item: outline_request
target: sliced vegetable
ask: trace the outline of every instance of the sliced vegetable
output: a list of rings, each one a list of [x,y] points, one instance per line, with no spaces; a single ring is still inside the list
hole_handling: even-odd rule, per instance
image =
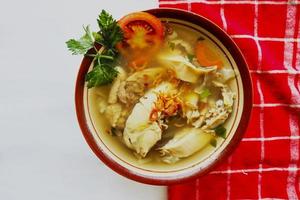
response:
[[[217,136],[224,138],[226,138],[226,127],[225,129],[222,125],[218,125],[220,126],[217,126],[214,130]]]
[[[210,146],[211,144],[214,148],[215,147],[217,146],[217,142],[216,138],[212,138],[210,141]]]
[[[110,132],[112,136],[116,136],[116,133],[117,131],[115,127],[111,127],[111,128]]]
[[[200,39],[202,40],[198,40],[198,41],[195,48],[195,54],[198,62],[201,66],[205,67],[214,66],[218,66],[218,68],[222,68],[223,67],[223,63],[222,62],[216,53],[212,50],[209,47],[205,41],[205,40]]]
[[[148,13],[142,12],[135,12],[137,13],[132,13],[124,17],[118,22],[124,33],[124,37],[123,41],[116,46],[121,53],[129,62],[129,66],[138,69],[143,68],[145,64],[151,57],[159,48],[162,42],[164,34],[164,28],[160,20],[154,16]]]
[[[199,95],[200,96],[200,100],[203,100],[206,99],[209,95],[210,97],[211,93],[209,89],[205,88],[206,89],[203,89]]]
[[[199,79],[201,74],[206,74],[210,72],[214,71],[218,68],[215,66],[209,67],[205,67],[195,66],[193,63],[189,62],[188,58],[183,56],[183,55],[178,54],[178,51],[174,50],[175,51],[172,51],[160,54],[158,58],[161,63],[167,67],[171,68],[175,73],[177,78],[184,81],[191,83],[196,83]]]
[[[192,63],[195,57],[193,54],[187,54],[187,57],[191,63]]]
[[[194,49],[192,48],[191,44],[190,44],[187,42],[181,39],[175,38],[177,39],[173,39],[168,42],[171,43],[172,43],[174,49],[172,49],[172,50],[176,49],[180,51],[181,52],[183,53],[181,54],[192,54],[194,53]]]
[[[219,71],[221,75],[222,76],[218,79],[224,83],[230,80],[235,77],[235,73],[232,69],[228,68],[224,68],[220,70]]]
[[[175,48],[175,43],[171,42],[168,42],[169,48],[173,51]]]
[[[164,35],[164,31],[163,26],[160,20],[154,16],[148,13],[142,12],[135,12],[137,13],[132,13],[122,18],[119,22],[119,24],[122,29],[124,33],[124,40],[122,45],[127,44],[132,48],[134,49],[138,48],[140,49],[152,47],[149,45],[155,45],[160,44]],[[120,47],[121,48],[125,46]]]
[[[174,158],[183,158],[187,157],[204,148],[208,145],[209,145],[211,140],[214,136],[208,131],[196,128],[186,127],[182,128],[180,128],[176,129],[175,133],[173,138],[166,143],[165,145],[160,148],[159,149],[160,153],[168,159],[163,159],[164,162],[168,162],[169,158],[173,157],[172,161]]]

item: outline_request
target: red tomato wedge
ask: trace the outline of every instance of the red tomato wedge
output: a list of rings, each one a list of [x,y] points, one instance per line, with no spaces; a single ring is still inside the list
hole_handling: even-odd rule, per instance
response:
[[[164,35],[164,30],[163,25],[160,20],[156,17],[148,13],[144,12],[138,12],[134,13],[131,13],[120,19],[118,23],[124,33],[124,37],[123,41],[118,44],[117,48],[122,55],[128,60],[129,66],[134,68],[139,69],[144,67],[146,63],[151,57],[159,48],[162,42]]]
[[[223,63],[218,56],[212,49],[208,47],[207,43],[201,40],[199,40],[196,45],[195,49],[195,53],[197,60],[200,65],[204,67],[215,66],[215,65],[219,67],[217,68],[221,68],[223,67]]]

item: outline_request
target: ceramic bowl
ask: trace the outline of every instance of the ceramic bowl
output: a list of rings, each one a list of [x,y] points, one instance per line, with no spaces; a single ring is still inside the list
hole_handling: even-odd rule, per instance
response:
[[[157,165],[145,164],[138,162],[129,150],[125,147],[120,147],[120,143],[114,142],[106,132],[100,128],[95,126],[92,115],[89,108],[89,93],[84,78],[90,67],[91,59],[84,57],[78,73],[75,95],[76,109],[79,124],[83,134],[88,144],[95,154],[100,159],[110,168],[120,174],[130,179],[148,184],[165,185],[180,183],[196,178],[209,172],[219,163],[231,154],[237,146],[246,130],[250,117],[252,106],[252,87],[251,80],[247,64],[241,52],[238,47],[228,34],[211,21],[199,15],[193,14],[182,10],[172,9],[160,8],[145,11],[156,16],[162,20],[184,26],[199,32],[212,41],[222,50],[235,73],[237,77],[232,86],[236,90],[237,96],[232,114],[226,123],[227,134],[227,138],[221,141],[217,148],[213,149],[208,152],[199,152],[184,161],[174,165],[167,164]]]

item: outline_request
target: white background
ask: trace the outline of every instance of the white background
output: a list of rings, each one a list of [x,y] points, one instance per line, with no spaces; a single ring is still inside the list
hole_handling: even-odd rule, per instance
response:
[[[100,9],[105,9],[118,18],[131,11],[141,10],[159,6],[156,0],[96,0],[83,1],[67,0],[6,0],[0,0],[0,200],[7,200],[69,200],[98,200],[117,199],[144,200],[161,200],[166,199],[165,188],[140,184],[119,176],[99,161],[89,148],[83,138],[78,125],[74,109],[74,85],[78,67],[82,58],[78,56],[71,56],[66,47],[65,42],[68,38],[79,37],[82,33],[82,25],[91,24],[92,28],[96,28],[96,19]]]

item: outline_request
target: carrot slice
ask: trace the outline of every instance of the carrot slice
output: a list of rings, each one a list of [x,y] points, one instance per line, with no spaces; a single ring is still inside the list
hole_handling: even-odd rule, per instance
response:
[[[145,68],[149,59],[150,59],[149,56],[137,56],[128,63],[128,66],[136,70],[141,70]]]
[[[200,40],[200,41],[197,42],[195,49],[195,53],[197,60],[200,65],[204,67],[215,66],[215,64],[218,68],[222,68],[223,67],[223,63],[215,52],[210,48],[209,48],[205,42]]]

